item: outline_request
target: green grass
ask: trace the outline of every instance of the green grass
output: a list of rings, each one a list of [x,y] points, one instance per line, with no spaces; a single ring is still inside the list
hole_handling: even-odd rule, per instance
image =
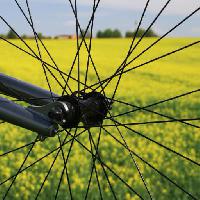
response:
[[[186,50],[144,66],[130,72],[123,76],[115,98],[138,106],[144,106],[188,92],[199,88],[200,84],[199,54],[200,46],[196,45]],[[170,152],[154,143],[127,129],[119,127],[128,145],[134,152],[196,197],[200,198],[199,188],[200,184],[200,170],[198,166]],[[198,129],[179,122],[130,126],[134,130],[200,163],[200,137]],[[135,190],[145,198],[149,197],[147,193],[135,166],[130,157],[129,153],[104,131],[102,131],[100,146],[100,154],[104,162],[109,166]],[[0,72],[10,75],[48,89],[40,62],[28,55],[1,41],[0,46]],[[104,39],[100,40],[94,39],[92,47],[92,56],[101,80],[113,74],[125,57],[131,41],[126,39]],[[34,199],[54,159],[56,151],[45,159],[19,175],[9,194],[9,199]],[[91,169],[91,155],[75,142],[68,161],[68,171],[74,199],[84,199]],[[154,199],[188,199],[187,195],[157,173],[138,158],[134,156]],[[155,106],[149,109],[177,119],[188,118],[196,118],[200,116],[199,92]],[[68,73],[76,52],[76,40],[45,40],[44,42],[62,72]],[[26,130],[4,123],[0,128],[0,154],[32,141],[37,135]],[[197,40],[193,38],[170,38],[164,40],[129,65],[127,69],[139,65]],[[8,155],[0,157],[0,183],[17,172],[29,148],[24,148]],[[40,195],[40,199],[54,199],[60,176],[63,169],[62,153],[60,153]],[[53,149],[59,146],[58,137],[48,139],[44,142],[36,145],[25,165],[27,166]],[[146,111],[138,111],[131,114],[116,118],[120,123],[133,122],[142,122],[168,119]],[[118,199],[139,199],[107,169],[106,170],[110,181]],[[97,160],[96,165],[104,199],[114,199],[100,164]],[[80,54],[81,82],[84,81],[87,59],[87,51],[83,48]],[[136,56],[157,39],[153,38],[143,40],[129,59],[130,60]],[[94,172],[88,199],[99,199],[99,192]],[[63,199],[70,194],[65,174],[62,181],[58,198]],[[112,114],[114,115],[134,109],[116,102],[113,106]],[[90,62],[89,70],[88,85],[92,84],[98,81],[94,70]],[[61,94],[63,90],[52,77],[48,75],[54,92]],[[114,90],[117,79],[114,79],[105,90],[107,96],[111,96]],[[90,150],[90,144],[87,131],[78,138]],[[105,128],[123,143],[117,128]],[[11,182],[9,181],[0,186],[0,198],[2,197]],[[42,53],[43,60],[54,66],[43,48]],[[73,91],[76,91],[78,86],[76,82],[70,79],[69,84]],[[91,130],[93,138],[97,141],[99,129],[95,128]],[[32,39],[26,42],[36,51],[36,45]],[[65,157],[70,149],[70,144],[63,146]],[[77,62],[71,75],[77,79]],[[30,52],[20,41],[11,41],[23,48]],[[56,71],[52,69],[53,73],[57,76],[63,86],[64,82]],[[66,134],[62,133],[60,138],[64,139]],[[200,125],[199,121],[190,123]],[[108,119],[105,123],[112,124]]]

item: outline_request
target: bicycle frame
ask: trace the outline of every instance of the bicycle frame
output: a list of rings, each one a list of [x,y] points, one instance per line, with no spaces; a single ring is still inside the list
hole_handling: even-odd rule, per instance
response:
[[[38,133],[42,137],[48,137],[55,136],[58,130],[59,125],[64,128],[69,128],[76,127],[80,121],[88,128],[102,124],[105,117],[108,111],[111,107],[112,101],[108,99],[101,94],[97,92],[83,93],[80,99],[75,96],[75,94],[59,97],[58,95],[25,82],[16,79],[0,73],[0,92],[3,94],[31,104],[31,106],[25,107],[21,106],[16,103],[5,98],[0,97],[0,119],[10,123],[27,129]]]
[[[38,133],[42,136],[53,136],[57,132],[58,126],[49,119],[48,116],[42,115],[41,113],[37,112],[29,107],[24,107],[19,105],[14,102],[0,96],[0,119],[7,122],[24,128]],[[7,96],[13,97],[28,103],[34,106],[43,106],[52,103],[52,98],[58,98],[59,96],[55,94],[43,89],[33,85],[16,79],[6,75],[0,73],[0,92]]]

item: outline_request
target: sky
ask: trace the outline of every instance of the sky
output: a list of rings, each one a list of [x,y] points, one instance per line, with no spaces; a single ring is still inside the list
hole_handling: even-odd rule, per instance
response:
[[[35,28],[37,32],[42,32],[43,34],[53,36],[63,34],[75,34],[75,19],[70,5],[69,0],[29,0],[29,2],[33,19]],[[129,30],[133,30],[136,28],[147,0],[100,0],[99,6],[95,14],[94,27],[94,32],[108,28],[112,28],[113,29],[118,28],[124,33]],[[196,9],[200,7],[200,0],[171,0],[167,7],[158,19],[153,27],[154,30],[160,35],[164,34],[188,15],[192,13]],[[30,35],[32,34],[31,30],[25,19],[21,13],[14,0],[1,0],[0,11],[0,16],[2,17],[20,34],[24,33]],[[168,36],[173,37],[200,37],[200,10],[198,12]],[[85,29],[91,16],[92,12],[94,0],[77,0],[78,18],[79,18],[82,29]],[[168,0],[150,0],[142,25],[143,28],[147,28],[162,8],[167,1]],[[4,33],[8,31],[8,27],[0,18],[0,33]],[[27,15],[26,0],[17,0]],[[73,4],[74,0],[71,0]]]

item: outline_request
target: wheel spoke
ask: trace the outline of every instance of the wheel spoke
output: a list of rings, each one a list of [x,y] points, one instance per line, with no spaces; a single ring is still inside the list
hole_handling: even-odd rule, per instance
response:
[[[35,140],[27,154],[25,158],[17,172],[12,181],[5,194],[3,198],[3,199],[7,199],[6,198],[8,194],[15,182],[20,172],[28,158],[33,149],[35,145],[37,140],[38,140],[38,135]]]
[[[73,199],[71,187],[69,176],[67,167],[66,165],[67,165],[66,161],[65,160],[65,156],[64,151],[62,147],[62,144],[61,139],[59,134],[58,133],[58,138],[59,142],[62,155],[63,162],[64,166],[66,166],[66,170],[65,169],[67,181],[69,189],[70,197],[70,199]],[[60,178],[59,183],[56,194],[55,199],[55,200],[57,199],[60,187],[63,175],[64,175],[64,171],[63,170]]]
[[[170,178],[156,168],[144,159],[137,154],[132,150],[129,149],[133,154],[134,155],[147,165],[159,174],[159,175],[167,180],[182,191],[183,192],[189,196],[193,199],[197,200],[197,198],[192,195],[192,194],[185,190],[185,189],[175,182]],[[125,148],[127,149],[127,147],[112,134],[109,132],[104,128],[103,128],[107,134],[111,136],[114,140],[118,142],[118,144],[120,144]]]
[[[187,16],[181,21],[167,32],[161,37],[153,43],[146,49],[144,50],[138,55],[126,64],[126,66],[127,66],[133,62],[133,61],[137,59],[146,52],[154,46],[168,35],[173,31],[179,27],[181,25],[195,14],[200,10],[200,7],[199,7],[192,12],[192,13]],[[170,2],[170,0],[169,1],[166,3]],[[140,42],[141,40],[137,41]],[[165,4],[167,5],[169,4]],[[140,38],[142,39],[142,37]]]
[[[103,199],[102,196],[101,188],[98,177],[96,166],[96,157],[95,159],[92,155],[92,166],[90,176],[88,183],[87,189],[85,197],[85,200],[87,199],[89,191],[92,178],[94,170],[95,170],[96,177],[97,181],[98,187],[100,194],[101,199]],[[90,131],[91,130],[88,130],[88,134],[89,138],[88,136],[89,140],[91,149],[90,149],[92,153],[94,153],[92,145],[92,135]],[[99,147],[101,136],[101,127],[100,130],[97,143],[97,151],[99,151]],[[97,152],[95,154],[97,157]]]
[[[152,121],[142,122],[122,123],[120,124],[122,125],[118,124],[103,124],[102,127],[114,127],[118,126],[116,127],[131,126],[145,125],[150,124],[162,124],[176,122],[184,121],[182,122],[195,121],[200,121],[200,118],[194,118],[192,119],[182,119],[168,120]],[[79,126],[79,128],[87,128],[84,126]],[[96,127],[98,127],[97,125]]]
[[[105,87],[109,84],[114,77],[123,75],[124,74],[131,71],[136,69],[153,62],[168,56],[178,52],[186,49],[199,43],[200,43],[200,41],[197,41],[188,45],[185,46],[179,49],[175,50],[163,55],[146,62],[137,66],[133,67],[132,67],[129,69],[125,70],[125,68],[142,55],[154,46],[159,42],[173,31],[179,27],[181,25],[195,14],[200,10],[200,7],[199,7],[192,12],[192,13],[185,17],[185,18],[172,28],[166,33],[161,37],[153,43],[146,49],[144,50],[134,58],[130,61],[121,69],[119,70],[118,68],[116,71],[113,75],[106,79],[101,82],[103,83],[107,82]],[[94,85],[91,85],[91,87],[95,85],[94,83]],[[97,86],[99,84],[97,83],[96,83]],[[99,86],[96,88],[97,89]]]
[[[144,138],[153,143],[171,152],[192,163],[198,166],[200,166],[200,163],[197,162],[193,160],[188,157],[185,156],[170,148],[160,143],[145,135],[125,125],[122,126],[127,129],[129,130],[133,133],[138,135],[143,138]],[[122,124],[117,121],[112,119],[112,121],[118,124],[122,125]]]
[[[131,152],[130,150],[129,153],[134,165],[135,165],[136,168],[142,181],[147,192],[150,198],[151,200],[152,198],[152,196],[143,177],[142,173],[140,171],[139,167],[136,162],[132,153]],[[111,119],[114,124],[114,127],[115,125],[117,131],[122,139],[124,143],[127,148],[128,149],[129,149],[128,145],[118,126],[117,126],[118,124],[113,118],[110,112],[111,111],[108,111]]]
[[[92,44],[93,33],[94,21],[94,16],[93,14],[92,20],[90,32],[89,45],[89,51],[87,61],[85,76],[85,81],[84,92],[86,89],[86,87],[88,79],[88,74],[90,62],[90,57],[89,55],[91,54]],[[95,12],[96,0],[94,0],[93,7],[93,13]]]
[[[46,176],[36,196],[36,198],[37,200],[39,196],[49,175],[58,157],[61,150],[61,148],[60,148],[55,157],[52,163]],[[72,148],[74,143],[74,139],[77,135],[77,128],[71,142],[69,151],[67,157],[66,162],[65,160],[66,165]],[[67,139],[67,138],[69,135],[69,133],[67,133],[66,138],[63,140]],[[58,187],[57,194],[59,190],[59,189]],[[65,170],[65,165],[64,167],[64,172]]]
[[[77,72],[78,80],[78,99],[79,101],[80,91],[80,58],[79,43],[79,31],[78,27],[79,29],[78,24],[78,15],[77,4],[77,0],[75,0],[75,11],[74,15],[75,13],[76,25],[76,36],[77,50],[78,54],[77,59],[77,69],[78,67],[77,71],[79,72]]]
[[[196,45],[199,44],[200,44],[200,40],[199,40],[197,41],[196,41],[187,45],[172,51],[155,58],[148,61],[144,63],[138,65],[134,67],[128,68],[130,69],[123,70],[123,72],[120,70],[121,71],[111,76],[110,77],[103,80],[99,83],[100,82],[96,82],[96,83],[89,86],[91,88],[101,83],[101,85],[105,83],[106,83],[106,86],[103,87],[105,88],[108,84],[112,80],[116,77],[120,76],[121,74],[125,74],[138,68],[140,68],[154,62],[167,57],[174,54],[178,52],[180,52],[186,49]],[[97,90],[100,86],[98,86],[93,90]],[[200,8],[199,9],[200,11]]]
[[[44,179],[42,183],[36,196],[35,199],[39,199],[38,198],[41,192],[48,177],[54,165],[61,150],[60,148],[59,150],[54,158],[54,159],[47,173],[47,174]]]
[[[169,99],[162,100],[146,106],[138,108],[135,107],[137,106],[135,106],[129,103],[124,102],[119,100],[114,99],[113,101],[115,101],[115,102],[130,106],[135,108],[134,110],[129,111],[113,116],[114,118],[117,117],[125,115],[131,113],[141,110],[144,108],[147,109],[145,108],[149,108],[163,103],[174,100],[184,97],[189,95],[194,94],[198,92],[200,92],[200,89],[196,89],[198,90],[195,90],[184,93],[183,94],[168,98]]]
[[[14,32],[19,40],[33,53],[33,56],[34,54],[37,58],[38,56],[34,51],[22,38],[14,29],[0,14],[0,18],[7,26],[9,28]]]
[[[50,64],[45,61],[40,59],[37,55],[33,54],[32,54],[29,52],[25,50],[17,45],[6,39],[0,36],[0,39],[4,41],[14,47],[28,55],[37,60],[40,62],[44,63],[47,66],[57,71],[62,74],[62,75],[67,77],[70,78],[76,82],[78,82],[78,80],[70,75],[68,75],[68,74],[64,72],[59,69],[58,69],[54,66]],[[70,88],[69,87],[69,86],[70,85],[66,84],[64,89],[62,90],[66,91],[66,87]],[[89,86],[85,86],[87,87],[86,88],[91,89],[93,88]],[[85,85],[83,84],[85,83],[81,82],[80,81],[81,85]]]
[[[153,59],[141,64],[134,67],[132,67],[129,69],[125,70],[122,72],[121,72],[115,76],[119,76],[120,74],[124,74],[129,72],[138,68],[140,68],[146,65],[159,60],[166,57],[176,53],[184,50],[200,43],[199,39],[198,41],[194,42],[182,47],[175,50],[167,53],[163,55]]]
[[[161,15],[163,12],[167,7],[171,1],[172,0],[168,0],[164,5],[160,11],[149,26],[148,27],[141,37],[140,37],[138,41],[132,49],[131,48],[130,54],[130,56],[133,52],[141,42],[147,33],[152,27]],[[119,71],[121,70],[119,69],[124,69],[125,67],[126,66],[121,66],[116,70]]]
[[[75,10],[72,3],[71,4],[71,0],[69,0],[70,4],[76,19],[78,28],[79,28],[81,36],[82,36],[82,41],[83,41],[88,53],[88,57],[89,57],[93,67],[98,80],[100,86],[102,90],[100,91],[103,92],[104,97],[106,96],[104,90],[103,86],[102,88],[100,77],[96,67],[92,58],[87,44],[85,40],[85,38],[86,34],[83,33],[77,17],[76,14]],[[94,15],[96,11],[96,9],[93,9],[93,11],[91,21],[94,21]],[[101,1],[99,0],[96,6],[96,8],[98,7],[98,3]],[[86,31],[87,33],[88,28]],[[77,49],[80,50],[80,48]],[[94,89],[93,91],[95,91]]]
[[[129,113],[131,113],[135,112],[139,110],[142,110],[147,112],[152,113],[159,116],[167,118],[171,120],[173,120],[179,122],[183,124],[185,124],[189,126],[194,127],[199,129],[200,127],[196,125],[192,124],[182,120],[176,119],[175,118],[161,113],[154,111],[148,109],[144,107],[141,107],[127,103],[126,103],[122,101],[114,100],[120,103],[125,104],[136,108],[138,108],[133,111]],[[149,105],[148,107],[150,107]]]
[[[103,199],[102,191],[101,188],[99,178],[98,173],[95,162],[94,165],[94,166],[96,178],[97,182],[98,188],[100,195],[101,200]],[[100,133],[98,138],[97,147],[99,150],[99,146],[101,135],[102,129],[100,126]],[[94,158],[94,161],[96,161],[96,158]]]
[[[78,22],[77,24],[79,28],[81,36],[82,36],[82,39],[79,45],[79,47],[77,51],[71,67],[71,69],[72,69],[75,64],[77,58],[80,50],[84,42],[86,47],[86,48],[88,52],[88,55],[90,55],[90,53],[86,43],[85,40],[86,35],[93,20],[94,16],[95,13],[99,5],[100,1],[101,0],[98,0],[97,5],[96,3],[95,9],[93,9],[92,15],[90,19],[86,28],[85,33],[82,33],[82,31],[80,25],[77,18],[76,21]],[[74,14],[76,19],[76,16],[74,8],[72,3],[71,0],[68,0],[72,9],[72,10]],[[71,77],[71,70],[70,71],[68,75],[68,77]],[[89,89],[92,89],[93,91],[92,87],[89,87],[85,86]],[[84,85],[84,83],[80,83],[83,85]],[[66,88],[66,84],[65,87],[63,88]],[[64,90],[63,93],[61,94],[64,94]],[[91,55],[90,58],[91,60]]]
[[[132,42],[129,49],[128,53],[125,59],[121,65],[121,67],[118,68],[120,69],[122,67],[122,70],[126,64],[128,59],[133,51],[132,49],[139,30],[141,26],[143,19],[147,10],[150,0],[146,0],[148,1],[146,3],[140,19],[140,21],[135,32],[134,36],[132,40]],[[118,89],[122,76],[122,73],[118,78],[117,83],[115,87],[114,92],[112,96],[112,100],[114,99]],[[123,70],[122,71],[123,73]]]
[[[47,154],[34,162],[28,166],[21,170],[20,170],[19,174],[29,169],[33,166],[38,163],[42,160],[44,159],[58,150],[60,150],[60,146],[51,151]],[[0,185],[0,186],[4,184],[16,176],[16,174],[13,175],[7,179],[1,182]],[[71,139],[67,141],[64,141],[62,146],[63,146],[71,142],[73,140]],[[85,132],[87,131],[85,130],[83,131],[76,135],[78,136],[75,137],[78,137],[84,133]]]
[[[88,54],[88,56],[91,62],[95,72],[96,76],[97,76],[100,87],[102,87],[101,84],[100,76],[99,75],[97,69],[91,56],[90,51],[88,47],[87,43],[85,39],[86,34],[83,33],[78,18],[77,18],[75,10],[71,2],[71,0],[69,0],[71,7],[76,19],[78,28],[79,28],[80,33],[82,37],[82,40],[84,44]],[[96,10],[97,9],[93,9],[93,11],[91,19],[92,23],[94,21],[94,17]],[[98,7],[98,3],[101,1],[99,0],[99,1],[96,6]],[[86,32],[87,34],[87,30],[88,30],[87,28]],[[80,48],[77,49],[80,50]],[[94,91],[96,90],[91,90]]]
[[[125,181],[113,170],[104,162],[103,161],[98,154],[96,157],[89,149],[76,138],[74,139],[89,153],[95,158],[99,161],[103,169],[105,170],[106,167],[115,177],[116,177],[128,188],[136,195],[141,199],[145,200],[144,199],[140,194],[139,194]],[[95,147],[94,141],[93,143],[94,147]],[[70,135],[72,136],[71,133]]]
[[[59,69],[59,68],[54,59],[53,58],[45,45],[38,35],[34,28],[33,24],[32,15],[31,17],[30,7],[28,1],[29,0],[26,0],[26,7],[27,5],[30,21],[28,18],[26,14],[25,13],[17,0],[14,0],[16,4],[25,18],[28,23],[32,29],[34,34],[35,40],[37,44],[37,48],[39,52],[39,56],[41,60],[41,54],[39,49],[39,45],[38,40],[41,43],[46,52],[53,63],[56,69],[59,73],[66,84],[66,80],[63,75]],[[47,68],[46,64],[45,63],[41,61],[43,67]]]
[[[64,162],[64,166],[61,174],[59,182],[56,193],[55,198],[56,200],[58,196],[58,195],[62,180],[65,170],[66,170],[66,172],[68,175],[67,170],[67,165],[68,161],[72,148],[74,144],[74,141],[76,137],[77,133],[77,127],[75,130],[74,136],[73,134],[72,139],[68,153],[66,157],[65,159],[65,157],[63,158]],[[71,186],[69,186],[70,194],[72,200],[72,197]],[[66,129],[67,135],[70,135],[70,131],[69,133]]]
[[[42,57],[38,41],[38,36],[35,30],[32,16],[30,8],[28,1],[29,0],[26,0],[26,5],[28,10],[30,21],[30,25],[32,29],[34,36],[34,37],[36,44],[39,56],[42,61]],[[51,94],[51,99],[54,103],[54,100],[51,86],[49,80],[45,67],[46,67],[44,63],[40,63],[42,64],[43,72],[45,76],[45,78],[47,82],[48,87]],[[17,3],[17,0],[14,1]]]
[[[98,150],[92,137],[91,138],[91,134],[90,131],[89,131],[91,143],[93,143],[94,148],[97,155],[95,156],[90,150],[91,155],[93,156],[94,155],[97,159],[98,157],[98,159],[100,162],[100,164],[102,168],[107,181],[110,188],[110,190],[112,193],[115,200],[117,200],[117,197],[112,185],[109,178],[105,168],[101,161],[101,160]]]
[[[34,145],[32,144],[39,142],[39,139],[38,141],[29,143],[27,144],[12,150],[10,150],[2,154],[0,154],[0,157],[2,157],[14,152],[22,149],[30,146],[30,145]]]

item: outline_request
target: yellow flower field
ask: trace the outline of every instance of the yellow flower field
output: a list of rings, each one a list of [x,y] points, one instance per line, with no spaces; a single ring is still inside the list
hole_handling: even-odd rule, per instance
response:
[[[140,199],[134,192],[139,194],[145,199],[150,199],[149,195],[139,174],[137,168],[138,167],[153,198],[161,200],[176,199],[185,199],[200,198],[200,139],[200,120],[188,121],[186,119],[197,119],[200,115],[200,96],[199,91],[146,109],[140,109],[134,112],[114,118],[120,123],[140,123],[121,127],[106,126],[101,131],[101,136],[98,148],[101,159],[106,166],[102,167],[102,163],[97,160],[95,162],[96,167],[92,175],[88,199],[101,199],[96,176],[97,173],[103,199],[114,199],[113,190],[117,199]],[[184,50],[146,65],[142,64],[167,53],[199,40],[198,38],[168,38],[160,42],[125,68],[128,69],[140,65],[142,66],[123,75],[115,99],[132,104],[133,106],[123,104],[115,101],[111,112],[113,116],[141,107],[153,104],[200,88],[200,44],[196,45]],[[34,162],[60,146],[57,136],[47,139],[43,142],[37,142],[22,170],[33,163],[31,167],[19,174],[8,195],[8,199],[35,199],[40,188],[55,158],[56,160],[39,195],[39,199],[54,199],[57,190],[64,165],[63,156],[67,157],[70,147],[72,135],[66,139],[67,144],[63,146],[64,155],[56,150],[36,164]],[[65,169],[60,185],[58,199],[70,199],[69,180],[73,199],[84,199],[86,194],[94,158],[80,143],[95,154],[95,146],[90,143],[88,130],[76,138],[81,142],[74,141],[68,160],[67,168],[68,180]],[[5,180],[16,174],[30,148],[26,147],[9,154],[3,155],[7,151],[15,149],[33,141],[37,134],[9,124],[5,123],[0,125],[0,200],[13,180]],[[46,81],[40,61],[1,40],[0,45],[0,72],[48,89],[48,85]],[[97,71],[101,80],[111,76],[121,64],[127,53],[131,41],[127,39],[93,39],[91,55]],[[46,46],[56,63],[53,63],[41,44],[42,59],[53,66],[57,65],[60,70],[68,74],[76,52],[76,40],[43,40]],[[57,78],[60,84],[47,72],[53,92],[62,95],[62,89],[60,85],[64,86],[65,82],[59,73],[55,69],[48,67]],[[80,80],[84,82],[88,56],[84,43],[80,53]],[[128,62],[154,42],[157,38],[144,39],[130,57]],[[95,71],[90,61],[87,86],[99,82]],[[114,78],[106,88],[105,92],[108,97],[112,97],[118,78]],[[91,134],[96,145],[99,137],[100,128],[91,128]],[[10,41],[32,54],[30,50],[19,39]],[[72,91],[78,91],[78,85],[76,81],[69,79],[69,85]],[[27,44],[38,54],[34,40],[26,40]],[[76,61],[71,76],[78,79],[78,69]],[[103,124],[113,125],[113,121],[106,119]],[[62,142],[65,138],[66,132],[62,132],[60,135]],[[151,123],[143,124],[146,122],[163,121],[169,121],[162,123]],[[125,146],[132,150],[131,156]],[[76,134],[73,129],[70,134]],[[79,128],[78,133],[84,130]],[[183,192],[180,187],[189,193]],[[67,87],[66,92],[70,93]],[[68,77],[64,75],[65,80]],[[177,155],[176,152],[183,156]],[[120,176],[120,180],[116,175]]]

